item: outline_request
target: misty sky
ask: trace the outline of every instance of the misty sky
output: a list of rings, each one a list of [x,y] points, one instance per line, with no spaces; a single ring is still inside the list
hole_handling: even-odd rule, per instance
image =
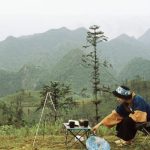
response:
[[[31,34],[44,32],[50,29],[63,27],[64,26],[70,29],[75,29],[79,27],[84,27],[88,28],[91,25],[95,24],[100,25],[102,30],[104,31],[106,36],[113,38],[123,33],[125,33],[131,36],[139,37],[141,35],[148,29],[150,28],[150,0],[0,0],[0,40],[4,40],[8,36],[13,36],[18,37],[23,35],[27,35]]]

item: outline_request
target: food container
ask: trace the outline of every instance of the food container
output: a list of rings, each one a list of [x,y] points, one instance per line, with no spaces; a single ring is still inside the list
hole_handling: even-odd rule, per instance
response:
[[[74,121],[70,121],[69,124],[70,128],[74,128],[75,126],[75,122]]]
[[[84,119],[84,127],[88,127],[89,123],[90,122],[86,119],[85,121]]]
[[[84,126],[84,120],[82,119],[79,120],[79,125],[82,126]]]

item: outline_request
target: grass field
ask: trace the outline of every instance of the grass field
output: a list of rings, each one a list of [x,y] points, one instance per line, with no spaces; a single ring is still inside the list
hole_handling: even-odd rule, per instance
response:
[[[38,136],[36,140],[35,146],[33,149],[33,146],[34,136],[23,137],[7,136],[0,136],[0,150],[64,150],[66,149],[65,142],[65,135],[60,135],[56,136],[45,135],[47,136]],[[110,143],[111,149],[112,150],[150,150],[150,143],[148,138],[145,142],[144,140],[145,138],[146,137],[138,134],[135,139],[134,143],[132,145],[128,146],[121,146],[123,147],[118,146],[113,142],[118,139],[117,138],[117,137],[111,135],[103,137]],[[74,147],[69,150],[71,150],[84,149],[78,142]],[[149,144],[148,143],[149,141]]]

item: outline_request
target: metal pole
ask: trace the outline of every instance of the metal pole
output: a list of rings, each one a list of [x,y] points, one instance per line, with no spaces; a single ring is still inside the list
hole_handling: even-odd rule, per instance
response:
[[[38,134],[38,132],[42,118],[44,111],[47,100],[49,93],[47,93],[44,103],[44,104],[41,114],[40,118],[37,129],[36,133],[33,144],[33,148],[35,146],[35,142]]]

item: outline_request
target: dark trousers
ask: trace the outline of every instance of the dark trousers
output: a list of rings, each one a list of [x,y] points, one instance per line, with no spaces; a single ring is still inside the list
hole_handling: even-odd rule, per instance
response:
[[[129,117],[124,118],[119,124],[118,123],[116,127],[117,135],[118,137],[126,141],[128,141],[134,138],[136,134],[137,130],[135,125],[137,124]]]

